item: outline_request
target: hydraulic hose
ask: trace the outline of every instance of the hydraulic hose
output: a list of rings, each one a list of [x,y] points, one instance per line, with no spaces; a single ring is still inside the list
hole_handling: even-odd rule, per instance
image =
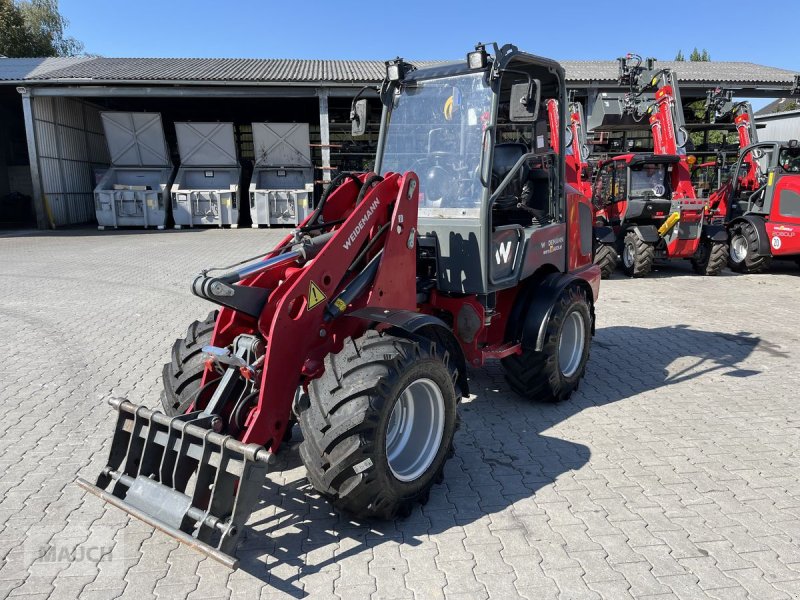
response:
[[[306,226],[300,228],[300,231],[309,231],[321,228],[317,223],[323,211],[329,197],[332,192],[345,182],[348,178],[354,181],[361,191],[363,187],[356,174],[349,172],[343,172],[336,176],[330,183],[323,193],[319,203],[317,207],[312,214]]]

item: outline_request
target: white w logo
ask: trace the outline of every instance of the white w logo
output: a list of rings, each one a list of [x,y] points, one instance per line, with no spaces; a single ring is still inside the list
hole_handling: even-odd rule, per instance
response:
[[[510,257],[511,249],[512,245],[511,241],[506,241],[508,242],[501,243],[496,252],[496,260],[497,264],[503,264],[508,262]]]

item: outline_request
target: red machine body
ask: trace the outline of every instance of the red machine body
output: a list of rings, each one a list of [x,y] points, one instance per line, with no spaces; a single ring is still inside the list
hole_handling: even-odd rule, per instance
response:
[[[566,89],[564,70],[558,63],[520,51],[511,44],[501,47],[478,44],[466,62],[420,70],[400,59],[388,62],[379,96],[383,109],[375,173],[342,173],[327,187],[313,213],[269,252],[233,265],[203,270],[192,282],[192,293],[222,308],[195,322],[173,346],[163,372],[162,412],[115,400],[118,417],[108,461],[94,485],[81,479],[82,487],[229,566],[245,523],[260,494],[268,465],[297,425],[304,436],[298,448],[310,485],[340,509],[362,518],[396,518],[427,499],[453,452],[458,400],[469,393],[467,368],[498,358],[511,387],[524,399],[557,402],[568,399],[584,375],[595,324],[594,304],[599,294],[600,270],[592,261],[592,201],[585,195],[577,121],[571,121],[569,144],[563,147]],[[367,100],[356,97],[351,106],[354,136],[364,134]],[[552,149],[543,144],[548,127]]]

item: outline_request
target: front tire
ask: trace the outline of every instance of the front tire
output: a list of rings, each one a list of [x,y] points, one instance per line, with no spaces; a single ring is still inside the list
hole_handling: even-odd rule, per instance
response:
[[[753,224],[748,221],[736,226],[731,237],[729,265],[731,269],[739,273],[757,273],[763,271],[768,268],[772,261],[772,256],[758,256],[758,235]]]
[[[613,245],[601,243],[596,247],[593,259],[594,264],[599,266],[601,270],[601,279],[609,279],[617,267],[619,258],[616,250]]]
[[[454,383],[458,374],[445,348],[426,338],[418,337],[406,338],[369,331],[362,338],[345,340],[343,350],[325,358],[325,373],[308,385],[308,393],[297,405],[298,418],[304,439],[299,448],[310,484],[338,508],[358,517],[391,519],[408,514],[416,502],[426,503],[433,484],[441,480],[444,464],[452,453],[452,445],[457,419],[456,411],[458,397]]]
[[[623,269],[628,276],[637,278],[645,276],[651,272],[655,257],[655,245],[644,242],[634,231],[630,231],[625,235],[622,256]]]
[[[528,399],[546,402],[560,402],[566,400],[577,388],[584,374],[589,354],[593,314],[585,291],[578,287],[570,287],[561,293],[551,314],[541,351],[525,351],[518,355],[512,355],[501,360],[509,384],[514,391]]]
[[[175,341],[171,351],[171,361],[164,365],[162,373],[163,387],[161,395],[161,402],[164,412],[169,416],[174,416],[185,413],[197,395],[205,368],[202,349],[206,344],[210,346],[218,311],[213,311],[202,321],[194,321],[187,329],[185,337]]]
[[[729,253],[727,242],[722,242],[705,239],[701,241],[697,253],[691,259],[691,263],[695,273],[708,276],[715,276],[722,272],[728,261]]]

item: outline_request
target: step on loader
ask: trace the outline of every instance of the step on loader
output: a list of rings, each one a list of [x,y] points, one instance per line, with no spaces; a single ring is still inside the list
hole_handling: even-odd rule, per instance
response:
[[[548,139],[565,131],[548,131],[547,100],[558,100],[563,124],[566,95],[563,68],[556,62],[519,51],[516,47],[479,44],[463,61],[419,70],[401,59],[389,61],[379,95],[383,111],[374,173],[341,173],[326,190],[312,214],[269,253],[226,267],[205,270],[192,281],[192,293],[220,307],[204,320],[193,323],[173,347],[171,361],[164,367],[161,411],[114,399],[118,416],[108,462],[95,483],[79,481],[87,490],[227,565],[236,567],[235,551],[274,457],[296,423],[303,436],[298,449],[313,488],[338,508],[358,517],[392,519],[407,514],[415,503],[425,503],[452,452],[459,399],[468,395],[467,369],[499,358],[511,387],[525,398],[549,402],[567,400],[583,378],[594,328],[600,273],[592,261],[592,211],[590,201],[565,179],[565,156],[552,150]],[[367,100],[356,97],[352,105],[353,135],[364,133]]]

